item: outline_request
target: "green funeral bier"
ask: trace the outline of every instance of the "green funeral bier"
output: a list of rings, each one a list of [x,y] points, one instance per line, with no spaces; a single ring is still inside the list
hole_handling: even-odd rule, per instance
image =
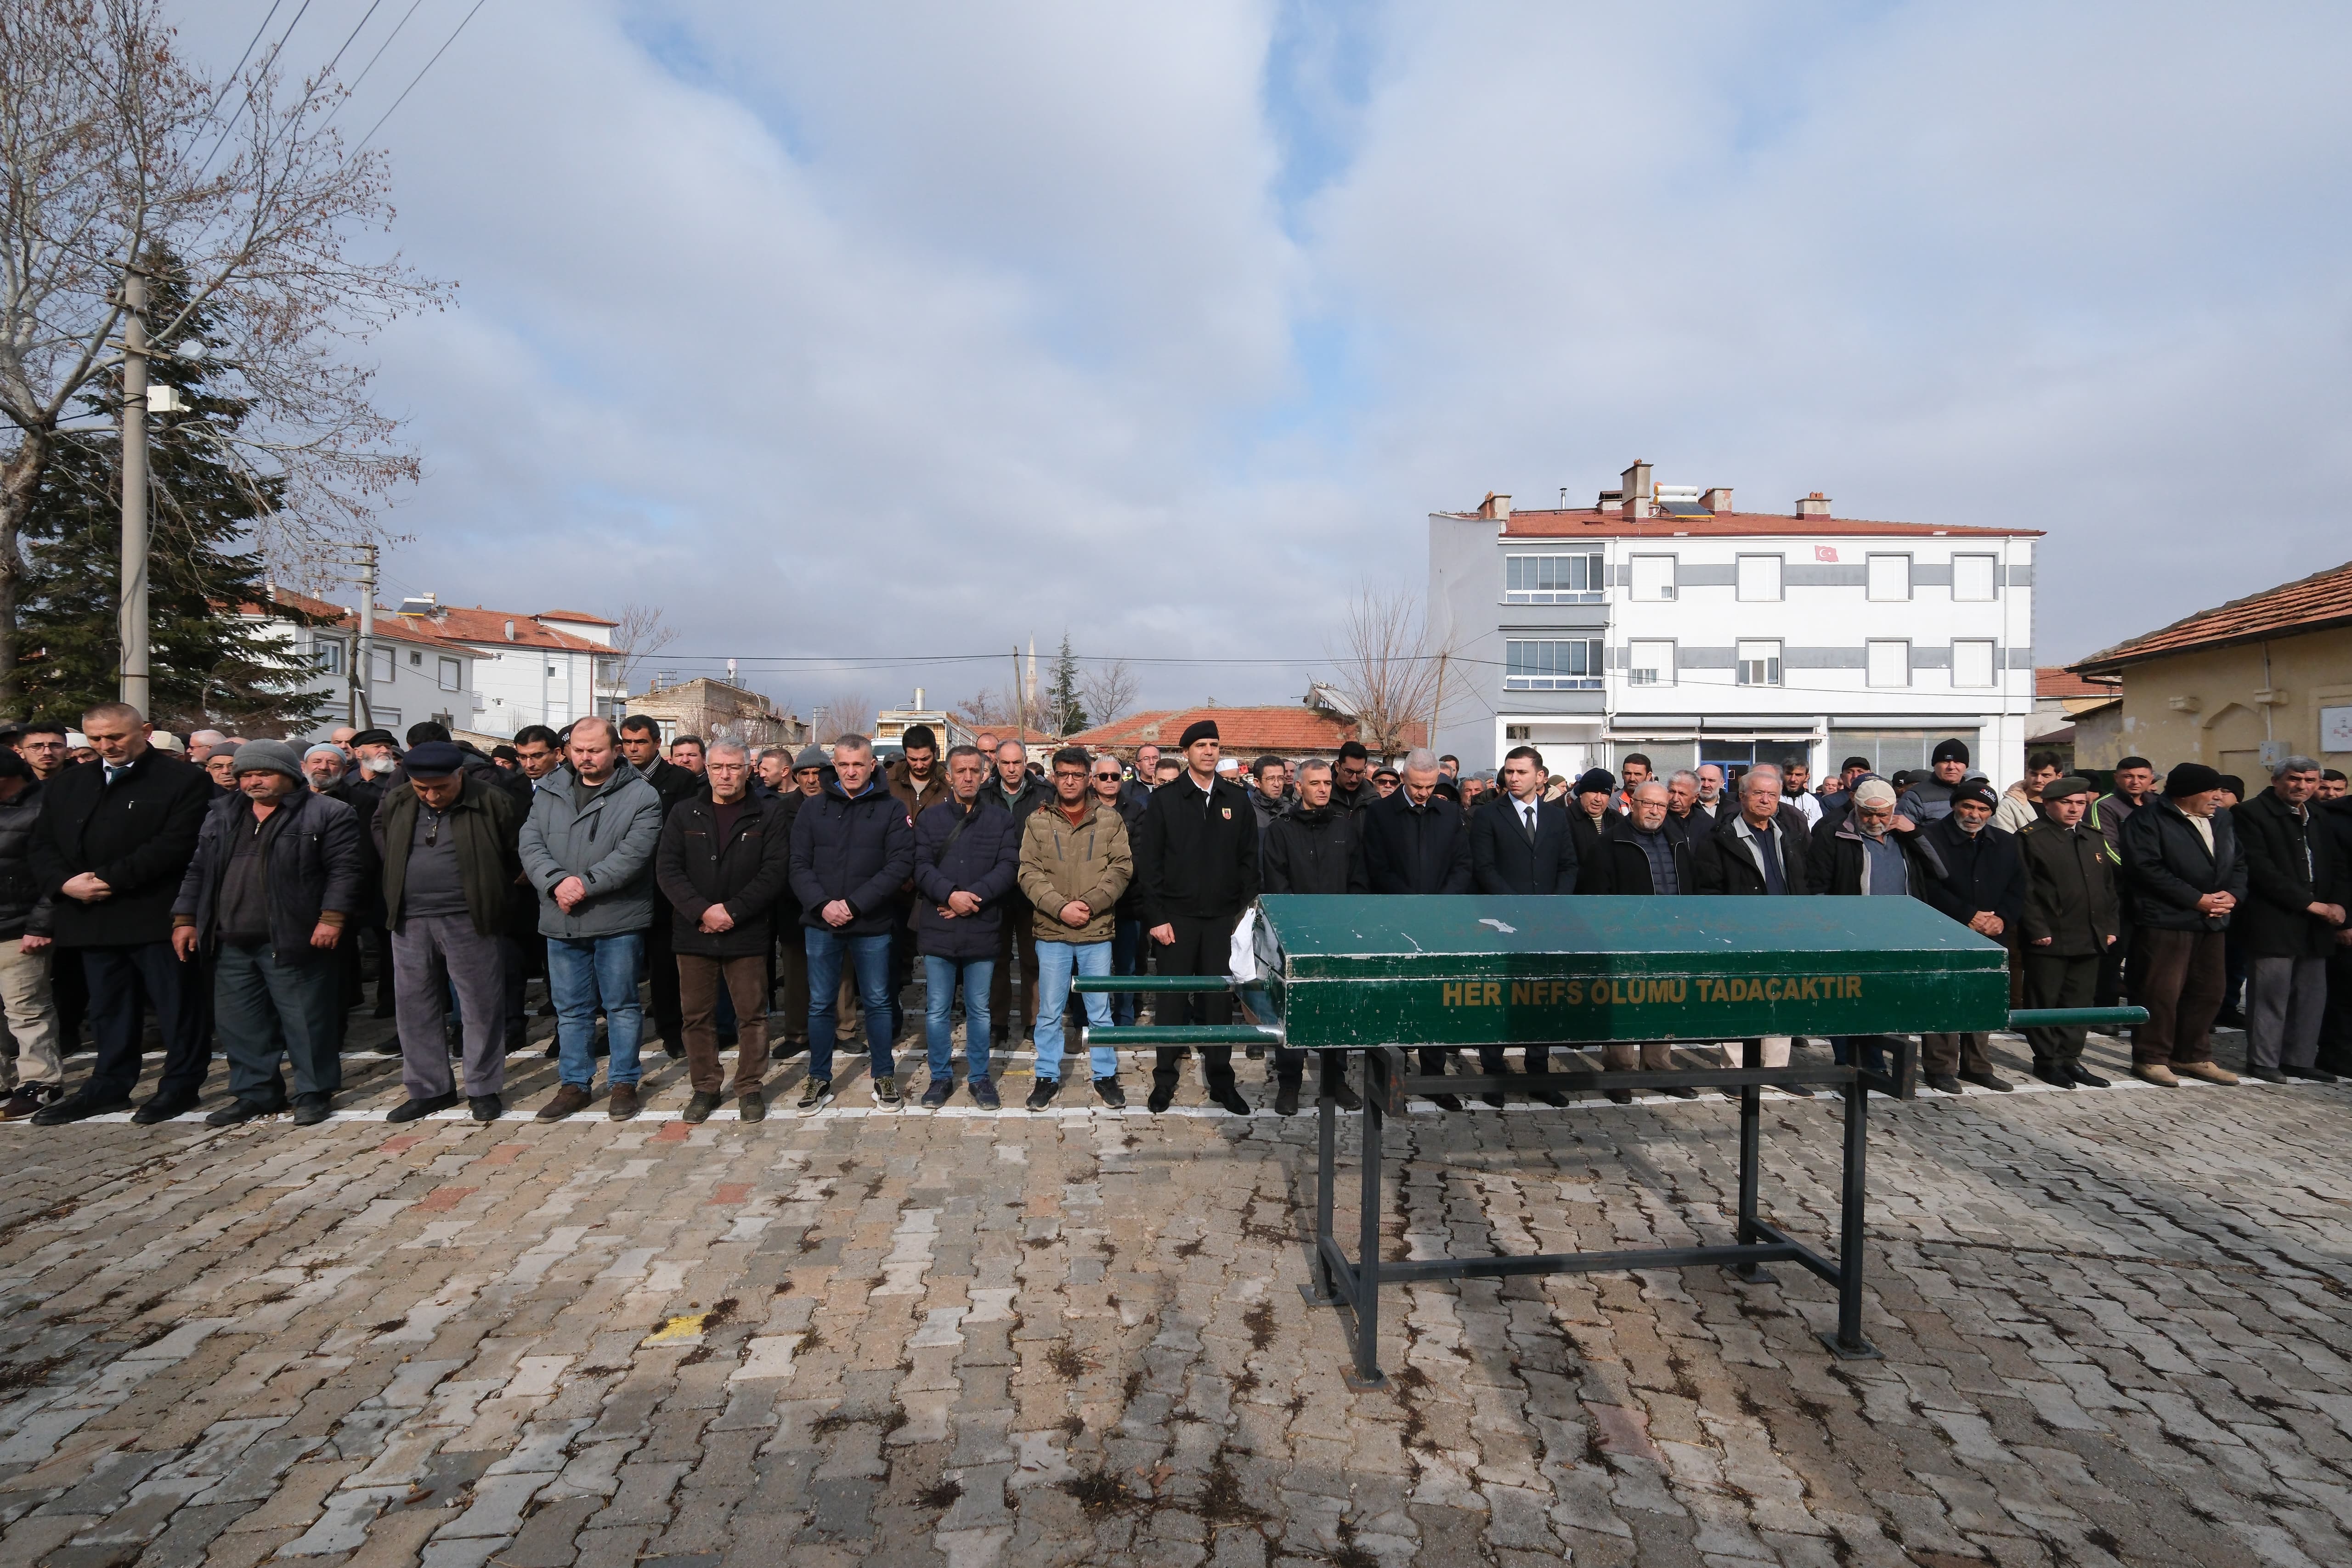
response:
[[[1242,993],[1255,1012],[1269,1002],[1286,1045],[1312,1048],[1659,1040],[1725,1040],[1765,1036],[1989,1031],[2007,1026],[2009,986],[2004,949],[1913,898],[1807,897],[1277,896],[1262,898],[1255,945],[1262,995]]]

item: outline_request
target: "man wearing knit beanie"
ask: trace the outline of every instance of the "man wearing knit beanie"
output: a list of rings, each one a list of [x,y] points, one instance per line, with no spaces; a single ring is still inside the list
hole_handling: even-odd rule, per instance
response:
[[[262,740],[242,742],[234,754],[236,790],[210,803],[172,913],[173,948],[184,961],[211,956],[215,1022],[230,1064],[231,1103],[207,1117],[208,1125],[228,1127],[289,1108],[279,1058],[287,1058],[295,1080],[290,1102],[297,1126],[323,1121],[341,1081],[339,1050],[342,1005],[336,951],[362,890],[365,866],[356,815],[349,805],[310,791],[298,752],[285,742]]]
[[[2248,890],[2248,872],[2231,816],[2219,809],[2223,791],[2222,775],[2206,764],[2183,762],[2168,773],[2163,793],[2134,811],[2122,826],[2120,849],[2134,933],[2128,991],[2133,1002],[2148,1009],[2149,1022],[2134,1029],[2134,1071],[2146,1081],[2173,1087],[2184,1076],[2231,1085],[2238,1079],[2211,1061],[2210,1029],[2226,985],[2226,932],[2232,912]]]

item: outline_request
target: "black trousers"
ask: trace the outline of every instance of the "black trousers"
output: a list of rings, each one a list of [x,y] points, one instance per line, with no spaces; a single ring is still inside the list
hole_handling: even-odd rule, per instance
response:
[[[2352,946],[2339,943],[2332,950],[2327,967],[2327,997],[2322,1023],[2317,1067],[2338,1073],[2352,1071]]]
[[[1307,1048],[1284,1047],[1276,1048],[1273,1055],[1276,1084],[1298,1085],[1303,1081],[1306,1058],[1311,1054],[1320,1058],[1318,1081],[1323,1094],[1343,1086],[1349,1053],[1338,1050],[1319,1050],[1310,1053]]]
[[[1478,1051],[1482,1074],[1490,1076],[1507,1072],[1507,1047],[1481,1047]],[[1524,1047],[1524,1072],[1540,1073],[1548,1071],[1549,1045],[1531,1045]]]
[[[122,946],[86,947],[79,952],[89,1000],[89,1018],[97,1045],[97,1059],[84,1093],[106,1101],[127,1098],[137,1084],[142,1066],[142,1002],[155,1012],[166,1049],[155,1097],[166,1105],[193,1105],[201,1091],[212,1057],[206,975],[202,961],[181,962],[167,941]]]
[[[650,984],[652,1033],[665,1044],[683,1049],[685,1038],[683,1011],[676,957],[672,941],[672,911],[666,900],[655,900],[656,921],[643,934]]]
[[[2035,1008],[2092,1006],[2105,961],[2101,955],[2061,956],[2044,954],[2027,950],[2024,961],[2026,1006]],[[2081,1059],[2086,1031],[2082,1026],[2061,1027],[2037,1027],[2026,1031],[2031,1051],[2036,1061],[2072,1066]]]
[[[1176,941],[1170,946],[1152,945],[1158,973],[1224,976],[1230,969],[1232,935],[1242,911],[1213,919],[1170,918]],[[1230,992],[1199,994],[1160,993],[1156,1001],[1156,1019],[1161,1026],[1232,1023],[1234,1006]],[[1235,1086],[1230,1046],[1205,1046],[1199,1048],[1204,1081],[1213,1091]],[[1178,1081],[1181,1062],[1192,1047],[1160,1047],[1155,1054],[1154,1086],[1172,1086]]]

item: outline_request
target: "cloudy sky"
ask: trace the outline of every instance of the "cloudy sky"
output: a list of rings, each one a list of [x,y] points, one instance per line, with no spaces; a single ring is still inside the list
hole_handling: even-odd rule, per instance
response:
[[[1141,666],[1147,702],[1294,700],[1357,582],[1420,583],[1428,512],[1508,490],[1524,505],[1589,500],[1638,457],[1666,483],[1727,484],[1759,510],[1821,489],[1843,515],[2044,528],[2037,645],[2047,663],[2352,556],[2347,401],[2347,7],[1789,4],[1656,6],[1184,0],[1180,4],[743,4],[741,0],[488,0],[387,123],[404,255],[461,286],[457,310],[404,324],[371,349],[427,468],[393,512],[389,588],[520,609],[659,602],[680,634],[660,667],[697,673],[729,657],[803,711],[842,691],[959,697],[1003,679],[1003,648],[1069,634],[1083,654],[1234,662]],[[370,124],[447,39],[474,0],[418,0],[344,119]],[[224,69],[253,35],[270,0],[184,0],[190,51]],[[370,0],[311,0],[283,59],[312,67],[335,52]],[[411,6],[383,0],[344,61],[349,77]]]

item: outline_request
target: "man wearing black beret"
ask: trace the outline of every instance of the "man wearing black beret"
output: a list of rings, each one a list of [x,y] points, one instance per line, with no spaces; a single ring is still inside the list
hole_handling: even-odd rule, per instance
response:
[[[1922,899],[1955,921],[2010,949],[2011,966],[2017,964],[2014,929],[2023,909],[2023,871],[2013,837],[1991,824],[1999,802],[1989,783],[1970,778],[1951,787],[1948,815],[1919,830],[1933,874],[1924,878],[1916,890]],[[1986,1050],[1988,1037],[1980,1031],[1922,1035],[1922,1071],[1929,1086],[1946,1093],[1958,1093],[1963,1081],[2002,1092],[2012,1087],[1994,1073]]]
[[[1260,891],[1257,823],[1243,788],[1216,773],[1222,745],[1214,721],[1199,720],[1181,736],[1187,771],[1152,794],[1132,845],[1143,920],[1161,973],[1211,975],[1229,973],[1233,929]],[[1231,994],[1162,993],[1157,1007],[1161,1025],[1231,1022]],[[1247,1115],[1251,1110],[1235,1085],[1230,1046],[1201,1047],[1203,1075],[1211,1099],[1234,1115]],[[1171,1104],[1185,1047],[1162,1047],[1158,1050],[1148,1107],[1156,1113]]]

